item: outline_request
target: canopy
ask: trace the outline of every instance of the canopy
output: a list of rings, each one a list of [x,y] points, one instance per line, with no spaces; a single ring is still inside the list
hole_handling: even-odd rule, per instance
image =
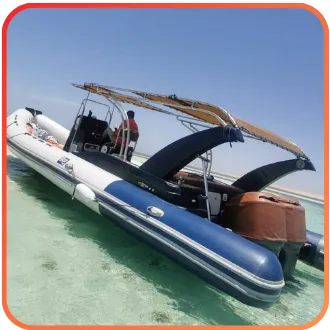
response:
[[[292,153],[298,157],[308,159],[307,155],[294,143],[285,139],[274,133],[243,120],[235,117],[222,108],[218,106],[206,103],[200,101],[183,98],[179,98],[175,95],[169,96],[122,88],[105,86],[92,83],[86,83],[83,85],[72,84],[74,86],[116,101],[130,104],[152,110],[168,114],[174,114],[170,109],[189,115],[199,120],[213,125],[238,127],[247,134],[259,140],[273,144]],[[127,95],[128,92],[133,95]]]

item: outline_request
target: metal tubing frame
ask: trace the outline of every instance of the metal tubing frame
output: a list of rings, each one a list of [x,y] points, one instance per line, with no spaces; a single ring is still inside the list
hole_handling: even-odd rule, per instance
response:
[[[80,126],[82,120],[81,120],[83,115],[85,111],[86,105],[87,102],[84,101],[87,101],[89,99],[90,91],[88,91],[87,98],[83,100],[78,110],[75,120],[75,125],[77,120],[77,119],[79,115],[81,109],[84,104],[84,106],[82,112],[81,117],[79,121],[74,134],[69,147],[69,152],[71,152],[71,148],[75,138],[77,132]]]
[[[195,127],[192,125],[201,126],[199,127],[211,128],[208,126],[203,124],[195,123],[189,121],[184,119],[180,119],[181,116],[177,116],[178,121],[180,121],[182,125],[188,129],[193,132],[198,132],[199,130]],[[212,165],[213,156],[212,155],[212,150],[208,150],[206,153],[206,157],[209,161],[209,164],[207,164],[207,176],[210,177]],[[189,125],[189,126],[187,125],[188,123]]]
[[[92,93],[96,93],[104,96],[109,94],[114,91],[120,91],[130,93],[135,93],[136,96],[138,92],[142,95],[140,97],[132,96],[128,96],[132,99],[143,103],[147,105],[158,104],[170,107],[173,110],[180,111],[175,109],[176,106],[182,109],[187,109],[208,114],[216,118],[222,126],[227,126],[227,124],[224,120],[214,113],[203,109],[193,107],[194,103],[194,100],[188,100],[192,102],[192,106],[189,107],[180,105],[176,105],[170,104],[166,102],[151,100],[146,97],[147,94],[154,95],[158,95],[151,93],[146,93],[142,91],[135,90],[124,88],[115,87],[103,85],[99,85],[95,83],[86,83],[83,85],[72,84],[73,86],[81,88],[87,91],[89,86],[92,87],[103,88],[106,92],[102,92],[100,93],[92,91]],[[243,127],[238,127],[238,126],[234,118],[226,110],[219,106],[205,103],[201,102],[201,103],[206,105],[215,107],[222,112],[227,116],[229,121],[233,127],[238,128],[251,136],[246,137],[256,138],[257,140],[267,142],[281,148],[294,154],[298,158],[309,160],[306,154],[302,155],[281,145],[260,137],[248,131]],[[169,111],[159,108],[160,112],[172,115],[177,115]],[[143,107],[143,105],[136,105],[139,107]],[[166,96],[162,95],[161,96],[166,98]],[[119,95],[126,96],[121,94]]]
[[[212,164],[212,150],[207,150],[205,154],[206,158],[208,161],[208,163],[206,165],[207,176],[210,177],[211,170]],[[191,122],[189,126],[188,127],[184,121],[181,121],[182,125],[189,129],[193,132],[197,132],[199,131],[196,127],[195,128]]]
[[[114,108],[117,108],[122,119],[123,130],[122,136],[123,140],[125,140],[124,131],[127,130],[128,132],[127,137],[127,141],[131,140],[130,139],[130,131],[129,122],[127,114],[125,110],[118,101],[112,98],[111,96],[105,95],[105,93],[99,93],[98,90],[100,88],[104,88],[103,86],[96,84],[88,84],[93,86],[96,87],[96,92],[92,91],[93,94],[94,93],[104,97],[106,99],[114,106]],[[127,157],[128,143],[126,143],[124,154],[124,160],[126,161]],[[121,146],[119,157],[122,157],[123,147],[123,143]],[[91,92],[91,91],[86,88],[81,88],[88,91],[88,95],[87,100],[89,96]],[[127,124],[127,128],[125,130],[125,125],[124,123],[125,121],[126,120]],[[72,84],[76,87],[78,87],[78,85]],[[83,112],[84,114],[85,109],[85,107]],[[124,121],[124,116],[126,118],[125,119]],[[113,108],[113,111],[114,113],[114,109]],[[115,145],[116,146],[117,142]]]
[[[218,120],[221,125],[226,126],[227,126],[226,122],[224,120],[214,113],[203,109],[185,106],[180,106],[177,106],[183,109],[191,110],[208,114],[214,117]],[[142,97],[131,96],[129,97],[133,99],[141,102],[141,98],[143,99],[146,104],[151,105],[150,103],[154,103],[159,104],[170,107],[172,109],[177,111],[174,107],[176,106],[174,105],[169,103],[152,100],[147,99],[147,98],[142,96]],[[94,84],[89,84],[98,89],[99,87],[110,91],[111,93],[111,89],[124,91],[129,92],[136,92],[138,91],[133,91],[126,89],[107,86]],[[228,112],[217,106],[218,110],[223,110],[228,116],[229,121],[231,121],[231,123],[234,127],[238,127],[236,123],[233,119],[228,113]],[[107,99],[108,99],[112,96],[106,96],[104,95],[105,93],[98,94],[103,96]]]
[[[84,105],[84,107],[83,111],[81,115],[82,116],[84,115],[87,103],[88,102],[90,102],[102,105],[108,108],[108,111],[105,119],[105,121],[107,117],[109,112],[110,112],[110,106],[104,103],[99,102],[91,99],[89,99],[90,92],[88,92],[88,94],[87,98],[83,99],[83,101],[82,101],[79,109],[76,116],[75,121],[76,122],[78,116],[83,105]],[[80,120],[79,123],[76,129],[76,131],[74,135],[71,143],[69,149],[70,150],[78,129],[80,126]],[[112,118],[112,114],[109,120],[109,125]]]
[[[124,146],[122,143],[119,155],[120,159],[122,156],[124,161],[128,160],[127,159],[128,146],[130,139],[130,129],[128,117],[126,111],[122,105],[118,101],[111,97],[103,95],[103,93],[98,95],[100,95],[105,97],[113,106],[111,117],[109,120],[109,126],[112,119],[115,108],[118,110],[122,120],[122,138],[125,142],[125,131],[127,131],[127,138],[126,140],[124,154],[123,153]],[[210,128],[210,125],[204,124],[202,120],[191,117],[174,114],[169,112],[169,114],[175,115],[177,119],[181,122],[181,124],[191,131],[196,132],[199,130],[193,125],[206,128]],[[77,114],[76,120],[80,112],[82,105],[84,105],[84,107],[81,115],[83,115],[85,111],[87,102],[91,102],[102,105],[108,108],[108,111],[106,115],[106,120],[110,110],[110,106],[100,102],[89,99],[90,91],[88,91],[87,98],[83,100]],[[209,111],[197,108],[181,106],[181,108],[184,108],[201,112],[206,113],[216,118],[221,123],[225,126],[228,125],[219,116]],[[206,157],[209,163],[206,166],[206,176],[210,177],[212,165],[212,152],[210,149],[209,153],[206,151]],[[152,102],[164,105],[171,105],[163,102],[151,101],[147,99],[146,103]],[[75,137],[77,131],[80,125],[80,120],[70,146],[70,150]],[[224,109],[220,109],[225,112],[227,115],[231,117]],[[125,129],[125,120],[127,122],[127,126]],[[115,141],[115,148],[117,144],[117,140]],[[205,165],[203,162],[203,172]],[[140,98],[132,97],[137,100]],[[97,85],[97,88],[102,86]],[[236,124],[233,120],[233,124],[237,125]],[[135,151],[136,143],[134,149]],[[207,181],[205,183],[207,186]],[[144,96],[143,99],[146,99]]]
[[[98,94],[104,97],[114,105],[119,111],[122,118],[122,138],[124,142],[125,140],[124,132],[127,131],[127,142],[125,147],[124,156],[124,160],[128,159],[127,158],[128,142],[130,139],[130,132],[129,121],[125,110],[119,102],[110,96],[104,94],[106,93]],[[179,106],[180,108],[208,114],[212,116],[218,120],[221,125],[226,126],[228,125],[224,120],[214,113],[200,108],[195,108],[193,105],[189,107],[185,106]],[[166,113],[174,115],[183,123],[184,122],[177,117],[185,118],[194,124],[203,127],[209,128],[211,127],[201,124],[192,122],[193,120],[203,122],[202,120],[191,118],[191,117],[174,114],[166,110]],[[150,103],[154,103],[163,105],[167,106],[176,111],[175,106],[169,103],[152,100],[147,99],[144,95],[142,98],[146,104],[151,105]],[[95,84],[90,84],[96,87],[97,93],[99,87],[111,91],[111,89],[124,91],[129,92],[135,92],[130,90],[126,89],[107,86]],[[224,109],[217,106],[219,110],[224,112],[228,117],[229,120],[234,127],[238,127],[236,123],[232,116],[226,111]],[[127,129],[125,129],[124,119],[122,113],[124,113],[126,118],[127,124]],[[141,97],[130,96],[131,98],[141,102]],[[122,143],[119,157],[122,157],[123,145]],[[211,171],[211,165],[208,171],[209,175]],[[115,145],[117,145],[117,139]],[[212,155],[211,158],[212,161]]]
[[[90,102],[99,104],[104,106],[108,108],[107,115],[106,113],[105,121],[106,121],[108,114],[109,112],[110,114],[110,106],[104,103],[99,102],[94,100],[89,99],[85,99],[81,102],[85,102],[85,107],[87,104],[87,102]],[[109,118],[112,119],[112,118],[113,117]]]
[[[122,138],[124,142],[125,140],[124,132],[127,130],[127,142],[125,146],[124,156],[122,153],[123,153],[123,144],[121,144],[121,147],[119,157],[125,156],[122,158],[126,161],[127,160],[128,142],[130,139],[130,129],[129,122],[127,114],[125,110],[121,105],[120,103],[113,99],[109,97],[104,96],[114,107],[115,108],[118,110],[122,120]],[[125,129],[125,123],[124,125],[125,120],[127,123],[127,127]],[[116,148],[117,143],[117,139],[115,145]]]
[[[212,165],[212,150],[208,150],[206,153],[206,160],[202,157],[200,157],[202,161],[203,177],[205,193],[206,200],[206,204],[208,220],[211,221],[210,203],[209,200],[208,184],[207,177],[210,177]],[[211,128],[206,125],[200,125],[184,119],[179,119],[180,116],[177,116],[177,118],[181,123],[185,127],[193,132],[198,132],[199,130],[195,127],[193,126],[194,124],[202,127]]]
[[[205,163],[208,162],[204,159],[202,159],[203,170],[204,184],[206,199],[206,204],[207,210],[208,220],[211,221],[211,216],[210,207],[209,198],[208,185],[207,178],[206,174],[207,168]]]
[[[201,120],[196,118],[180,115],[170,113],[178,118],[177,119],[177,120],[182,121],[196,125],[202,127],[207,128],[211,128],[215,126],[212,124],[208,124]]]
[[[222,119],[217,115],[213,113],[203,109],[198,108],[194,108],[193,106],[189,107],[183,106],[178,106],[183,109],[187,109],[194,110],[206,113],[216,118],[225,126],[226,126],[226,124],[223,119]],[[145,92],[140,91],[127,89],[123,88],[109,86],[101,85],[99,86],[105,89],[123,91],[132,93],[137,92],[138,92],[142,94]],[[216,106],[219,110],[224,112],[227,115],[229,120],[234,127],[237,128],[237,124],[233,117],[225,110],[222,107]],[[142,97],[143,99],[148,100],[151,102],[171,107],[174,107],[175,105],[163,102],[152,100],[152,101],[143,96]],[[131,97],[137,100],[141,100],[139,98],[133,97]],[[151,94],[153,93],[148,93]],[[194,100],[189,100],[192,101]]]
[[[194,106],[189,107],[185,106],[177,106],[180,108],[194,111],[199,112],[205,113],[210,115],[216,118],[222,126],[227,126],[227,123],[221,118],[217,115],[212,112],[203,109],[197,108],[192,107]],[[155,103],[170,107],[174,110],[177,111],[179,111],[174,108],[176,106],[168,103],[146,99],[147,98],[142,98],[144,99],[146,104],[151,105],[153,105],[149,103]],[[131,97],[137,100],[139,100],[139,98],[137,98]],[[234,121],[233,125],[237,126],[235,122]]]
[[[113,105],[112,109],[112,113],[110,110],[110,108],[106,116],[107,119],[108,113],[110,115],[108,125],[110,126],[113,116],[115,108]]]

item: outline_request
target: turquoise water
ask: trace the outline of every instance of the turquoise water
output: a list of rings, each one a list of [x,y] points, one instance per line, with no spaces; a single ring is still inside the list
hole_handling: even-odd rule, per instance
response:
[[[266,310],[258,309],[244,305],[229,296],[214,289],[183,268],[123,231],[107,220],[94,213],[62,191],[17,159],[7,155],[8,169],[7,181],[8,187],[8,236],[8,306],[12,313],[19,321],[29,324],[187,324],[193,325],[226,324],[238,325],[245,324],[304,324],[314,319],[319,313],[323,305],[323,273],[298,261],[295,280],[287,282],[280,300],[273,306]],[[306,202],[302,202],[306,208],[308,228],[323,234],[323,205]]]

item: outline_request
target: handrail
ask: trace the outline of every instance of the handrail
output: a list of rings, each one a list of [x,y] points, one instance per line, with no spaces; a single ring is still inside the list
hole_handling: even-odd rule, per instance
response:
[[[87,98],[83,100],[78,110],[75,120],[75,125],[77,124],[73,137],[69,146],[69,152],[71,152],[71,148],[75,138],[77,132],[79,128],[82,121],[82,117],[85,111],[87,101],[86,103],[85,100],[88,100],[90,93],[89,91],[87,97]],[[80,111],[83,105],[84,105],[82,112],[81,117],[78,123],[77,123],[76,122],[78,118]]]
[[[88,99],[84,99],[82,102],[86,101],[85,104],[86,102],[85,107],[87,104],[87,102],[90,102],[102,105],[108,108],[107,115],[106,113],[105,121],[106,121],[108,114],[110,111],[110,106],[104,103],[99,102],[94,100]],[[110,117],[110,121],[112,118],[113,117]]]
[[[107,119],[108,115],[111,111],[111,109],[109,105],[93,100],[89,99],[91,91],[88,91],[87,97],[82,101],[77,113],[75,120],[75,125],[76,125],[74,134],[71,142],[69,147],[69,151],[70,151],[76,135],[81,123],[81,119],[85,113],[87,102],[91,102],[102,105],[108,108],[107,114],[106,115],[105,120]],[[125,139],[124,131],[127,130],[127,140],[130,141],[130,129],[129,122],[127,114],[125,110],[120,103],[115,100],[105,97],[113,106],[113,110],[109,119],[109,126],[112,119],[115,108],[117,109],[121,117],[123,130],[122,131],[122,136],[123,142]],[[125,151],[122,143],[121,146],[119,157],[125,161],[127,160],[128,144],[126,142]],[[79,115],[81,116],[80,120],[77,122]],[[127,126],[125,129],[125,120],[127,122]]]

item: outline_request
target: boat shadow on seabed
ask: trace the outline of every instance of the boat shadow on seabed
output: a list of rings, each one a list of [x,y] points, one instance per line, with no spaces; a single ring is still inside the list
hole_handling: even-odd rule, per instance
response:
[[[211,324],[223,324],[247,325],[253,323],[243,318],[233,311],[238,307],[255,309],[247,306],[240,306],[241,304],[228,295],[218,292],[197,277],[166,257],[153,250],[109,221],[105,221],[102,217],[96,214],[80,203],[69,196],[42,176],[27,166],[16,157],[7,155],[7,174],[10,180],[14,181],[25,193],[41,202],[50,214],[57,219],[62,219],[66,221],[68,233],[74,237],[88,239],[94,242],[114,260],[130,270],[127,274],[123,273],[123,279],[131,276],[131,272],[153,284],[156,289],[170,298],[173,302],[171,307],[184,313],[198,320],[198,323]],[[304,283],[296,279],[287,283],[282,293],[298,296],[303,293],[305,287]],[[272,318],[281,311],[281,318],[285,317],[283,311],[288,308],[281,303],[281,299],[269,309],[263,311]],[[155,312],[155,322],[171,324],[170,316],[161,312]],[[305,280],[310,278],[308,272],[297,270],[297,277]],[[100,267],[100,271],[106,271],[109,266],[105,262]],[[317,284],[324,286],[321,278]],[[55,267],[52,271],[57,271]]]

